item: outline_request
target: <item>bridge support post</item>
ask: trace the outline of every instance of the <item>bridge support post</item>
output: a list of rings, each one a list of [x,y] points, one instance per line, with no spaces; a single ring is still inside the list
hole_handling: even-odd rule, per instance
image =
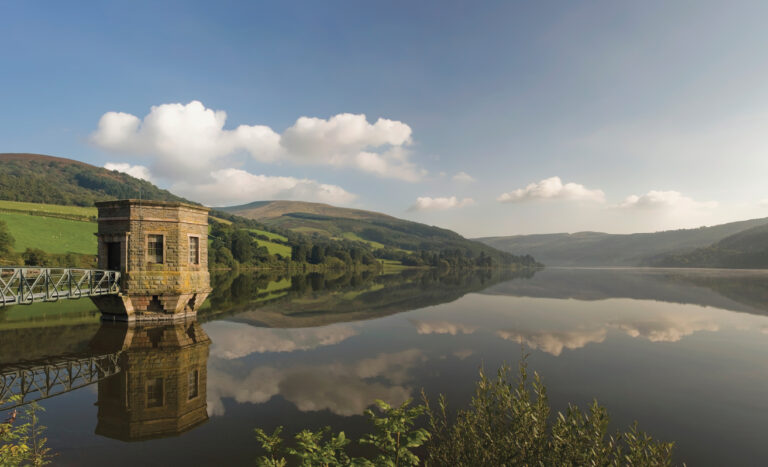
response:
[[[102,313],[104,319],[122,321],[161,321],[187,318],[195,315],[211,290],[208,269],[207,239],[208,235],[208,208],[184,203],[137,200],[121,200],[96,203],[98,214],[98,249],[99,267],[106,269],[119,269],[122,274],[121,294],[91,297]]]

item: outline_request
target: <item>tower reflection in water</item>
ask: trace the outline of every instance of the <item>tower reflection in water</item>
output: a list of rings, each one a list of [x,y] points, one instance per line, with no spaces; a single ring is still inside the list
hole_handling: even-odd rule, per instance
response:
[[[138,441],[180,435],[208,421],[206,398],[207,362],[211,341],[197,321],[187,321],[183,323],[165,324],[149,324],[103,323],[90,345],[94,351],[120,352],[119,363],[122,372],[98,382],[98,423],[95,431],[98,435],[125,441]]]

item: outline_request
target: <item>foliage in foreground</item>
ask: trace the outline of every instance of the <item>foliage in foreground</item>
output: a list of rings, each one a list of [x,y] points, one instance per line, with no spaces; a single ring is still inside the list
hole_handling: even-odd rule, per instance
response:
[[[38,412],[45,410],[34,402],[23,407],[19,410],[15,410],[9,414],[8,418],[0,421],[0,466],[4,467],[19,466],[40,466],[50,464],[52,455],[46,445],[47,440],[43,435],[46,427],[39,424]]]
[[[359,444],[375,446],[377,453],[367,457],[351,458],[345,451],[350,442],[343,432],[332,434],[329,427],[319,431],[304,430],[295,435],[295,444],[289,448],[283,448],[282,427],[278,427],[271,435],[258,428],[255,434],[266,454],[257,460],[258,465],[275,467],[287,465],[291,455],[301,466],[412,466],[416,465],[467,466],[489,465],[508,466],[525,465],[670,466],[674,443],[656,441],[649,435],[639,430],[636,423],[626,431],[608,435],[608,412],[594,401],[586,413],[573,405],[550,421],[550,408],[545,388],[537,374],[529,381],[527,365],[523,358],[516,381],[510,381],[510,367],[503,366],[492,380],[481,370],[475,394],[468,409],[461,410],[453,417],[449,417],[445,398],[441,395],[434,410],[424,394],[422,404],[411,407],[411,400],[398,407],[392,407],[381,401],[377,401],[379,412],[366,411],[375,431],[359,440]],[[426,416],[426,428],[415,428],[418,418]]]

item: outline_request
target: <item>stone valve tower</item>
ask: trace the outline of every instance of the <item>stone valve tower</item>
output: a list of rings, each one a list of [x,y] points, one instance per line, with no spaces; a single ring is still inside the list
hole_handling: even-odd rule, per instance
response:
[[[208,268],[207,240],[208,236],[208,208],[185,203],[128,199],[95,203],[98,209],[98,268],[121,271],[121,294],[91,297],[102,313],[104,319],[122,321],[154,321],[187,318],[195,315],[211,290]]]

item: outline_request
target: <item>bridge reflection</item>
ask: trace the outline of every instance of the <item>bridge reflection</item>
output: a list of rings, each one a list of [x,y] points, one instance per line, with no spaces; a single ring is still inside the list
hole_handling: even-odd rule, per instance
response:
[[[94,334],[92,326],[84,328],[84,332],[90,331],[90,340],[82,336],[70,337],[47,349],[42,359],[9,362],[4,357],[0,363],[0,400],[5,401],[0,410],[59,395],[95,383],[98,391],[97,401],[98,411],[96,433],[103,436],[124,441],[137,441],[179,435],[204,423],[208,420],[206,399],[207,385],[207,363],[211,340],[196,320],[162,324],[103,323]],[[13,345],[13,338],[31,339],[35,337],[27,330],[22,334],[7,332],[0,333],[3,346]],[[56,345],[67,351],[53,356]],[[50,330],[40,329],[41,333],[50,337]]]

